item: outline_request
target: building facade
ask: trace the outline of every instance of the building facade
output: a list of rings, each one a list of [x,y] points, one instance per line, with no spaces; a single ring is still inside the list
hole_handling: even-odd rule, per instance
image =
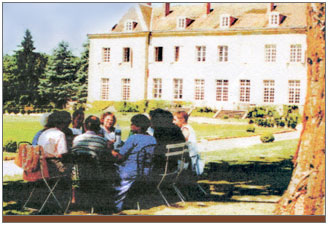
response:
[[[164,3],[162,7],[153,7],[149,4],[139,4],[134,8],[130,9],[108,34],[89,34],[90,45],[88,101],[102,100],[115,101],[136,101],[144,99],[150,99],[191,102],[197,106],[205,106],[218,109],[234,110],[245,109],[253,105],[303,105],[305,100],[307,73],[305,56],[306,48],[306,36],[305,32],[306,24],[306,3],[214,3],[188,4],[172,6],[168,3]]]

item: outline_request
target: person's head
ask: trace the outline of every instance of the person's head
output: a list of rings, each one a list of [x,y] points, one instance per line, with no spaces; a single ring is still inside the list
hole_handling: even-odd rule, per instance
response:
[[[75,111],[74,112],[72,116],[72,122],[73,128],[77,128],[80,129],[83,124],[84,118],[84,113],[82,109],[79,109]]]
[[[51,128],[55,127],[61,130],[68,128],[68,127],[71,122],[71,116],[69,112],[65,111],[59,111],[55,110],[48,118],[48,121],[46,127]]]
[[[91,115],[89,116],[88,116],[84,123],[84,126],[85,130],[93,131],[97,133],[100,129],[100,119],[98,117]]]
[[[173,121],[177,126],[181,128],[184,125],[188,123],[188,119],[189,117],[188,113],[187,113],[184,111],[180,111],[175,113],[174,114],[174,121]]]
[[[142,114],[137,114],[131,118],[131,131],[134,133],[146,133],[146,132],[150,125],[150,121],[147,116],[146,116]]]
[[[116,118],[114,114],[110,112],[107,112],[103,113],[100,120],[102,125],[107,129],[108,129],[108,130],[113,128],[116,123]]]
[[[166,110],[164,110],[159,108],[150,112],[151,122],[151,124],[154,129],[162,127],[170,127],[173,123],[173,117],[172,113]]]

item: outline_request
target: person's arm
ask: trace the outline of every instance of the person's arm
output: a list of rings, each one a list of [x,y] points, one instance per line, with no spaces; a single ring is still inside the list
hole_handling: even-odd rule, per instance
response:
[[[62,154],[64,154],[68,152],[67,147],[67,145],[65,135],[63,132],[62,135],[61,133],[58,141],[56,145],[57,151],[57,156],[55,157],[60,158],[62,157]]]
[[[186,141],[188,141],[190,134],[189,129],[187,127],[183,127],[185,128],[182,128],[182,132],[184,136]]]

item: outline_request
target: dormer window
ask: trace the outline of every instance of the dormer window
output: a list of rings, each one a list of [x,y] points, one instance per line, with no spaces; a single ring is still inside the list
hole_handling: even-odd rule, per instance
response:
[[[129,20],[125,22],[125,31],[133,31],[133,30],[137,24],[135,21]]]
[[[283,15],[278,13],[279,12],[272,12],[270,13],[269,14],[269,26],[276,27],[274,26],[278,26],[283,23],[283,22],[286,18],[287,17]]]
[[[225,15],[221,15],[220,23],[220,27],[222,28],[226,28],[230,27],[230,16],[226,14]]]
[[[184,29],[190,25],[194,20],[189,18],[183,17],[178,17],[177,20],[177,29]]]
[[[177,20],[177,28],[180,29],[185,29],[186,27],[186,18],[184,17],[179,17]]]
[[[278,26],[279,24],[279,13],[275,12],[273,12],[269,14],[269,25],[272,26]]]

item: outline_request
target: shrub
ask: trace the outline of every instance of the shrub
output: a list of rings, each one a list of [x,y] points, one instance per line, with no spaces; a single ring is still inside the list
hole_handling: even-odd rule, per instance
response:
[[[17,150],[17,142],[12,140],[9,140],[4,146],[4,151],[9,152],[16,152]]]
[[[274,141],[274,137],[272,133],[263,133],[265,134],[261,135],[260,140],[264,143],[273,142]]]
[[[135,102],[135,103],[139,113],[143,113],[146,112],[148,105],[148,101],[146,100],[142,100]]]
[[[228,115],[224,115],[223,118],[224,119],[229,119],[229,116]]]
[[[254,133],[255,131],[255,126],[251,126],[253,125],[249,126],[246,128],[246,132],[250,132]]]
[[[281,120],[279,126],[281,127],[285,127],[285,122]]]
[[[149,112],[151,110],[155,110],[153,109],[160,108],[165,109],[170,107],[170,103],[169,101],[159,100],[149,100],[148,105],[148,107],[146,111]]]
[[[254,122],[254,120],[250,119],[249,122],[249,124],[253,124]]]

